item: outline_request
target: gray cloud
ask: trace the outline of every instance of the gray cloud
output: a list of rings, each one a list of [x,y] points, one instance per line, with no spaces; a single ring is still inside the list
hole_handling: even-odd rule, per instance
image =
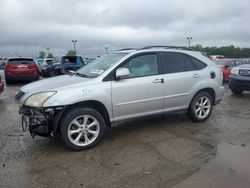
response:
[[[72,39],[78,39],[77,48],[79,53],[93,55],[104,53],[104,45],[109,45],[111,50],[126,47],[135,47],[154,44],[177,45],[187,45],[186,37],[190,36],[194,37],[192,43],[212,46],[233,44],[237,46],[249,46],[248,40],[250,40],[248,20],[250,19],[249,2],[245,0],[212,0],[208,1],[200,0],[187,1],[183,0],[140,0],[134,1],[122,0],[44,0],[0,0],[0,55],[12,55],[16,53],[23,55],[35,55],[41,50],[45,50],[47,46],[56,54],[64,54],[68,49],[72,49]]]

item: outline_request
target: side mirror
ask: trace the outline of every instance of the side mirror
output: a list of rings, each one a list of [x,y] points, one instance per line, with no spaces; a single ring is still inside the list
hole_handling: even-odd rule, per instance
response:
[[[128,78],[130,74],[130,72],[128,68],[118,68],[116,71],[116,78],[117,80],[121,79]]]

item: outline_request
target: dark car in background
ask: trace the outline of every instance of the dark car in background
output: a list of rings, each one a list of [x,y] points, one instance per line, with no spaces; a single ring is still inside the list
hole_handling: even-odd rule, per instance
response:
[[[86,65],[86,64],[81,56],[64,56],[62,57],[61,68],[61,73],[64,74],[68,72],[70,70],[75,71]]]
[[[4,84],[1,78],[1,74],[0,77],[0,92],[1,94],[4,90]]]
[[[14,81],[32,81],[39,80],[39,72],[37,64],[36,64],[32,58],[28,58],[18,57],[16,58],[9,58],[5,66],[4,71],[5,76],[6,84],[9,84]]]
[[[44,60],[40,63],[39,68],[41,76],[46,77],[48,77],[49,72],[48,71],[48,67],[49,67],[54,63],[54,59],[52,58],[44,58],[46,59],[42,59]]]
[[[229,87],[234,94],[237,95],[242,94],[244,90],[245,91],[250,91],[250,64],[245,64],[233,68],[229,77]]]
[[[214,61],[221,69],[221,70],[223,74],[223,79],[224,81],[228,81],[229,80],[229,76],[232,68],[238,66],[238,65],[242,65],[244,63],[240,60],[236,59],[222,59]]]
[[[42,76],[45,77],[51,77],[61,75],[61,62],[56,62],[54,61],[50,63],[43,67],[42,72]]]

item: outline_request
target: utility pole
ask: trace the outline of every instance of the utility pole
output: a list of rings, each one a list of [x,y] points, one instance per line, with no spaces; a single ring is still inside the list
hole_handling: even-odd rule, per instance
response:
[[[76,56],[76,44],[77,40],[72,40],[74,47],[74,51]]]
[[[190,48],[190,44],[192,39],[192,37],[187,37],[188,43],[188,48]]]
[[[50,48],[46,48],[47,50],[48,55],[46,56],[48,57],[50,52],[50,50],[49,52]]]

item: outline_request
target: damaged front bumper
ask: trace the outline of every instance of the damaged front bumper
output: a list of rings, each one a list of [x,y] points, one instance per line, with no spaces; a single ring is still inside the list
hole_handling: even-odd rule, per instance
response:
[[[18,113],[22,115],[22,127],[23,131],[26,131],[27,127],[29,129],[30,133],[34,138],[35,135],[44,136],[42,137],[54,136],[58,132],[57,129],[58,124],[61,117],[63,113],[63,107],[49,108],[41,108],[29,107],[22,105],[21,105]]]

